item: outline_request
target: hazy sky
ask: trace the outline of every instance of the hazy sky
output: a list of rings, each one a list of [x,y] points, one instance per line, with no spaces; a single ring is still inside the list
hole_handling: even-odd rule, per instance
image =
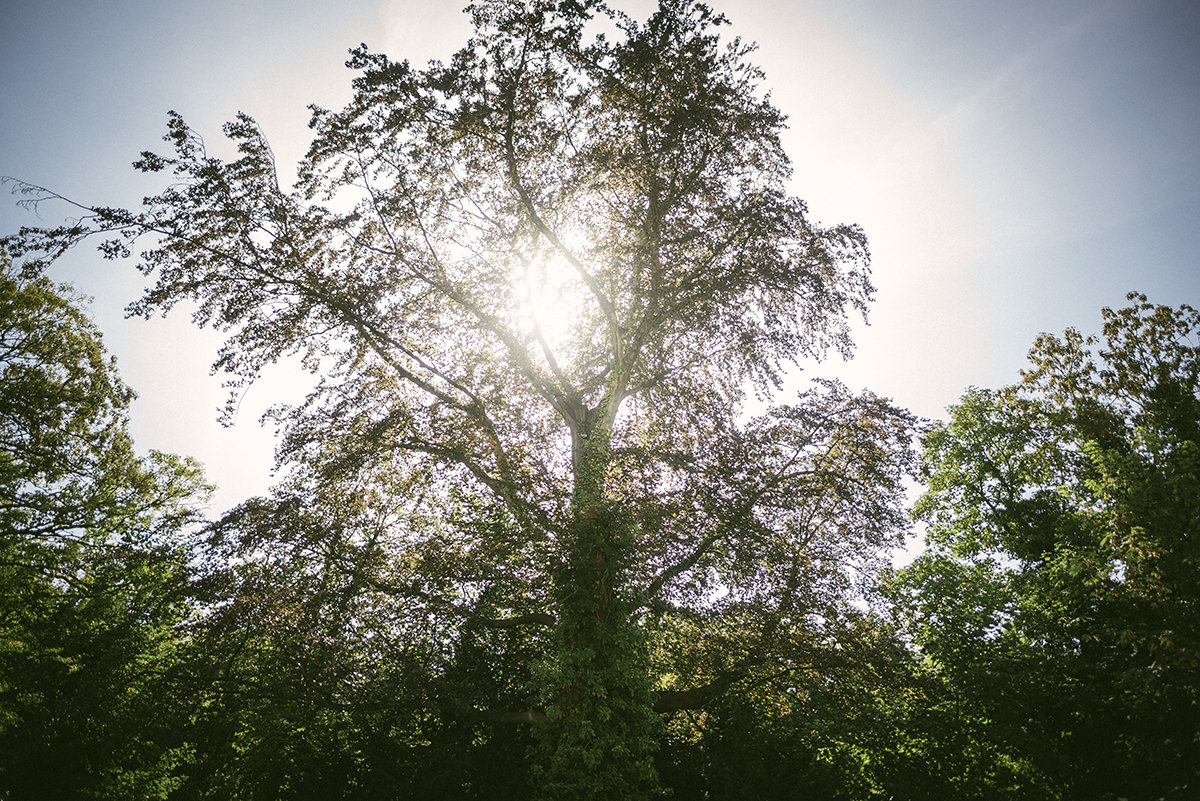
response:
[[[1200,303],[1200,3],[1190,0],[1090,0],[1083,2],[999,0],[743,0],[711,4],[730,18],[732,33],[754,41],[775,101],[791,118],[785,144],[795,164],[794,189],[821,222],[858,222],[870,236],[878,294],[868,327],[858,327],[856,359],[822,365],[816,371],[893,397],[923,415],[938,416],[968,385],[997,386],[1013,380],[1038,332],[1097,328],[1101,306],[1122,304],[1127,290],[1142,290],[1158,303]],[[358,43],[419,63],[450,54],[469,32],[455,0],[449,2],[248,0],[0,0],[0,171],[91,204],[128,205],[154,189],[128,167],[143,149],[161,149],[167,109],[176,109],[216,148],[221,124],[241,109],[258,119],[283,166],[297,161],[307,143],[308,103],[339,107],[350,95],[345,51]],[[143,279],[130,264],[112,264],[82,250],[60,263],[54,275],[94,297],[93,311],[126,379],[140,394],[132,413],[137,444],[197,456],[222,488],[215,505],[221,509],[268,487],[272,438],[257,425],[263,406],[301,390],[280,370],[250,392],[232,430],[214,424],[225,392],[207,372],[220,336],[195,333],[185,313],[157,321],[123,320],[122,307],[138,294]],[[0,231],[38,222],[0,194]],[[644,18],[650,2],[613,3]],[[43,221],[56,223],[67,210],[46,206]]]

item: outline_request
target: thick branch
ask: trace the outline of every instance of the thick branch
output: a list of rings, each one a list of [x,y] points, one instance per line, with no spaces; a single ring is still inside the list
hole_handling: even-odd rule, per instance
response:
[[[556,623],[556,619],[552,614],[544,612],[535,612],[503,618],[475,618],[470,622],[487,628],[500,629],[513,628],[524,625],[552,626]]]
[[[722,674],[707,684],[685,690],[669,690],[661,692],[653,707],[654,711],[662,713],[671,712],[687,709],[696,709],[703,708],[729,689],[733,684],[747,676],[747,672],[739,670]]]
[[[374,589],[394,597],[407,598],[416,598],[430,606],[462,620],[468,626],[478,626],[486,628],[503,629],[513,628],[524,625],[551,626],[556,623],[556,618],[548,612],[533,612],[501,618],[483,617],[471,610],[457,605],[451,601],[411,585],[406,586],[367,576],[364,580]]]
[[[547,720],[544,711],[534,709],[532,710],[513,711],[475,710],[465,710],[455,713],[454,716],[483,722],[515,724],[542,724]]]

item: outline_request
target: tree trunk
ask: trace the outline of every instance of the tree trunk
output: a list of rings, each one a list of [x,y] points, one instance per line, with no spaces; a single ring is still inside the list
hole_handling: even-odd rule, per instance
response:
[[[541,799],[643,799],[656,794],[657,784],[652,758],[662,723],[653,709],[645,646],[639,627],[631,619],[632,604],[623,590],[635,541],[634,529],[627,515],[604,497],[604,479],[611,448],[609,431],[576,427],[573,520],[567,541],[563,543],[563,560],[556,576],[557,625],[543,680],[547,721],[539,730],[539,764],[535,772]]]

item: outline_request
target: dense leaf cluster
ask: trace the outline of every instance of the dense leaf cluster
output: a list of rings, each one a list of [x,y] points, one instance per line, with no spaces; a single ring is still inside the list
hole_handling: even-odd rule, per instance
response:
[[[0,791],[8,798],[82,797],[136,798],[148,789],[163,795],[178,784],[176,770],[188,750],[173,728],[172,716],[155,698],[161,676],[173,668],[185,643],[181,628],[195,616],[186,532],[196,521],[193,510],[207,492],[195,462],[158,453],[137,457],[126,430],[126,412],[132,395],[105,354],[97,331],[65,288],[21,272],[0,252],[0,447],[0,754]]]
[[[931,666],[975,705],[974,713],[1007,755],[1009,770],[991,780],[1055,798],[1189,798],[1200,784],[1200,672],[1200,617],[1200,315],[1191,307],[1156,306],[1132,294],[1129,308],[1104,310],[1103,335],[1088,338],[1075,331],[1038,339],[1022,383],[997,391],[972,390],[925,439],[929,489],[915,510],[930,523],[930,549],[907,572],[894,590],[910,635]]]

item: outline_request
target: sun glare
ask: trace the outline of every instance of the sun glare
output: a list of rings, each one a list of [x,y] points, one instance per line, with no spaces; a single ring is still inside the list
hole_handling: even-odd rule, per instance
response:
[[[518,317],[525,332],[534,336],[559,366],[566,368],[573,362],[581,341],[589,338],[583,327],[594,302],[576,266],[560,251],[549,248],[537,251],[517,268],[513,277],[513,285]],[[588,263],[586,254],[590,252],[588,231],[575,222],[561,226],[557,232],[558,239],[574,257]]]
[[[581,311],[582,301],[579,290],[579,279],[571,265],[562,259],[548,259],[523,268],[516,285],[522,323],[559,359],[564,358]]]

